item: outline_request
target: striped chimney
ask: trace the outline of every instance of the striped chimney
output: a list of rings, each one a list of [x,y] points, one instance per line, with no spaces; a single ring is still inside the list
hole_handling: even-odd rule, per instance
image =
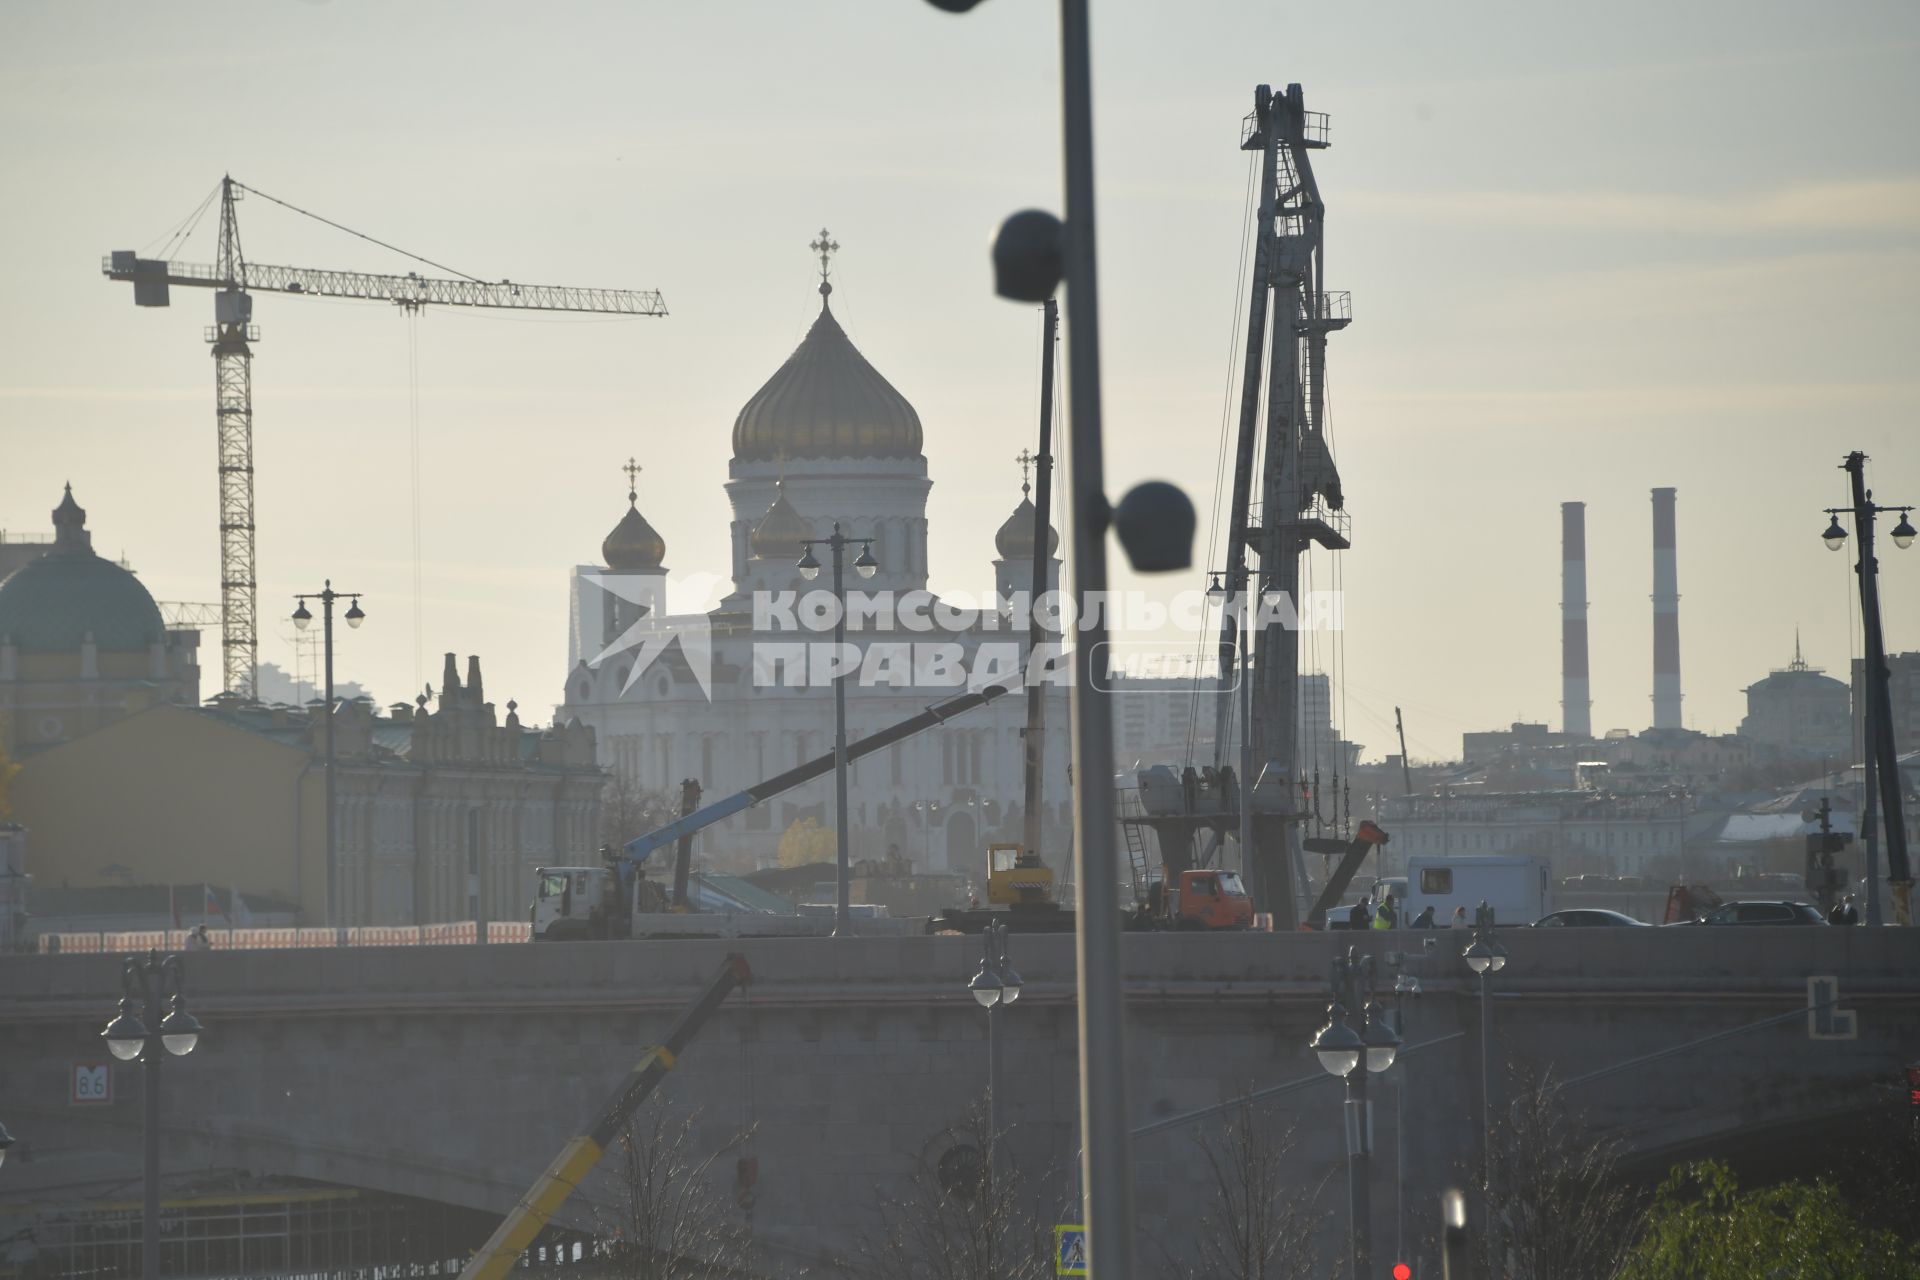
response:
[[[1653,727],[1657,729],[1682,728],[1680,660],[1675,520],[1675,488],[1655,488],[1651,491],[1653,522],[1653,650],[1654,656]]]
[[[1563,558],[1562,577],[1562,602],[1563,732],[1572,737],[1591,738],[1591,730],[1585,550],[1584,502],[1564,502],[1562,507]]]

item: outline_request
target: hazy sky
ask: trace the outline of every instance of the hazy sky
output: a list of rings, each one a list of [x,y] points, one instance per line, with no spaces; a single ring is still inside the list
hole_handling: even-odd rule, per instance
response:
[[[426,679],[446,649],[483,655],[490,695],[543,717],[565,676],[566,581],[623,511],[626,456],[642,459],[641,501],[680,573],[726,569],[725,471],[733,415],[798,341],[819,306],[807,243],[824,223],[840,242],[834,308],[858,346],[921,412],[932,476],[931,553],[936,588],[984,589],[993,531],[1013,503],[1037,394],[1037,315],[990,296],[984,245],[1005,212],[1059,204],[1057,36],[1050,5],[994,0],[957,19],[916,0],[764,3],[12,5],[0,7],[0,253],[0,528],[44,533],[62,481],[72,480],[104,553],[124,553],[161,600],[218,599],[209,296],[177,289],[170,311],[139,310],[97,267],[109,249],[154,247],[223,173],[470,273],[491,278],[664,290],[672,316],[644,321],[431,312],[418,321]],[[1920,12],[1908,4],[1328,5],[1096,3],[1095,78],[1110,486],[1171,477],[1209,511],[1229,366],[1248,157],[1236,145],[1254,84],[1303,82],[1310,108],[1331,113],[1334,148],[1320,157],[1332,288],[1352,290],[1355,321],[1330,350],[1331,420],[1355,529],[1345,566],[1349,735],[1381,753],[1400,703],[1416,757],[1456,756],[1461,729],[1559,717],[1558,503],[1588,502],[1595,729],[1650,720],[1650,486],[1676,486],[1686,723],[1731,731],[1745,710],[1741,688],[1789,658],[1798,625],[1809,661],[1843,672],[1851,648],[1848,561],[1820,546],[1821,508],[1843,501],[1842,453],[1865,448],[1883,500],[1919,500],[1920,160],[1912,97]],[[260,295],[254,375],[263,659],[291,665],[280,619],[325,577],[366,593],[369,625],[340,642],[340,671],[392,702],[414,683],[407,320],[389,306]],[[396,271],[407,263],[256,200],[242,206],[243,245],[254,261]],[[1920,649],[1920,555],[1886,550],[1883,577],[1890,648]],[[203,638],[207,689],[218,687],[218,635]],[[210,260],[210,221],[180,256]]]

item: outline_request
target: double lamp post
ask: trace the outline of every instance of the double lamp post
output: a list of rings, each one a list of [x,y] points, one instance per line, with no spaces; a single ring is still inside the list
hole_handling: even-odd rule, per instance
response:
[[[864,579],[870,579],[878,570],[870,539],[846,537],[836,521],[828,538],[802,540],[802,555],[796,566],[802,578],[809,581],[817,579],[823,566],[813,551],[816,546],[826,546],[830,551],[835,609],[834,638],[836,876],[835,938],[850,936],[850,871],[848,825],[848,774],[845,687],[846,668],[841,660],[844,647],[846,605],[844,581],[844,551],[856,541],[862,548],[852,567]]]
[[[111,1054],[120,1061],[139,1061],[143,1070],[143,1171],[142,1280],[157,1280],[160,1274],[159,1203],[160,1164],[159,1115],[161,1065],[167,1056],[185,1056],[193,1051],[201,1033],[200,1023],[185,1007],[181,956],[150,951],[146,959],[126,958],[122,971],[123,994],[116,1015],[101,1032]]]
[[[366,617],[360,606],[358,593],[334,591],[329,578],[320,593],[296,594],[297,607],[290,619],[298,630],[305,631],[311,626],[313,616],[306,603],[309,599],[322,602],[325,696],[324,743],[325,761],[325,809],[326,871],[325,926],[332,927],[338,923],[337,878],[337,839],[335,809],[335,770],[333,642],[333,613],[335,601],[344,599],[351,602],[343,617],[350,628],[359,629]]]

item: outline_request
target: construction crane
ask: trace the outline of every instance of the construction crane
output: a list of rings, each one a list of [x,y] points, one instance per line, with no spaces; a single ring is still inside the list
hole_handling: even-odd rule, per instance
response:
[[[665,317],[667,313],[660,292],[528,285],[505,280],[487,281],[452,271],[454,279],[267,265],[245,261],[234,206],[247,192],[446,272],[451,270],[222,176],[217,261],[211,265],[142,258],[133,251],[115,251],[103,259],[102,270],[109,279],[132,282],[136,306],[168,307],[171,286],[215,289],[215,323],[205,331],[215,361],[221,558],[221,613],[224,689],[246,698],[254,697],[257,662],[256,566],[252,436],[251,345],[261,337],[252,322],[253,292],[390,302],[413,311],[428,305]]]
[[[1274,596],[1299,605],[1300,558],[1311,544],[1339,551],[1348,547],[1342,488],[1325,436],[1325,353],[1327,337],[1350,323],[1350,295],[1325,291],[1324,205],[1309,156],[1328,145],[1327,115],[1305,110],[1302,87],[1294,83],[1277,95],[1265,84],[1256,88],[1255,109],[1243,122],[1241,149],[1261,153],[1261,172],[1226,562],[1223,575],[1229,600],[1258,601]],[[1298,759],[1298,631],[1275,614],[1254,631],[1253,713],[1241,732],[1251,737],[1253,759],[1302,802],[1319,803],[1317,783],[1309,789]],[[1258,910],[1273,912],[1280,928],[1291,929],[1301,920],[1298,898],[1300,836],[1295,821],[1256,824],[1254,848],[1241,854]],[[1236,619],[1224,609],[1220,621],[1215,763],[1224,769],[1233,679],[1240,666]],[[1256,467],[1263,399],[1265,403],[1264,465]],[[1243,779],[1250,796],[1257,796],[1261,782]],[[1256,508],[1253,486],[1257,469],[1261,484]]]

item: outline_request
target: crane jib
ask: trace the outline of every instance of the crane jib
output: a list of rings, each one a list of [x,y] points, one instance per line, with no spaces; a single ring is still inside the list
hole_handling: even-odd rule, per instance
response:
[[[255,263],[241,264],[232,280],[216,265],[139,258],[132,251],[116,251],[103,259],[102,269],[107,278],[134,283],[137,305],[167,306],[170,285],[389,302],[410,306],[429,305],[663,316],[668,314],[660,292],[525,284],[504,280],[496,282],[304,268]]]
[[[653,851],[784,792],[831,772],[836,756],[830,752],[711,804],[627,843],[623,849],[629,862],[644,861]],[[990,702],[1014,689],[1018,684],[999,683],[937,703],[917,715],[873,733],[848,746],[848,761],[855,761]]]

